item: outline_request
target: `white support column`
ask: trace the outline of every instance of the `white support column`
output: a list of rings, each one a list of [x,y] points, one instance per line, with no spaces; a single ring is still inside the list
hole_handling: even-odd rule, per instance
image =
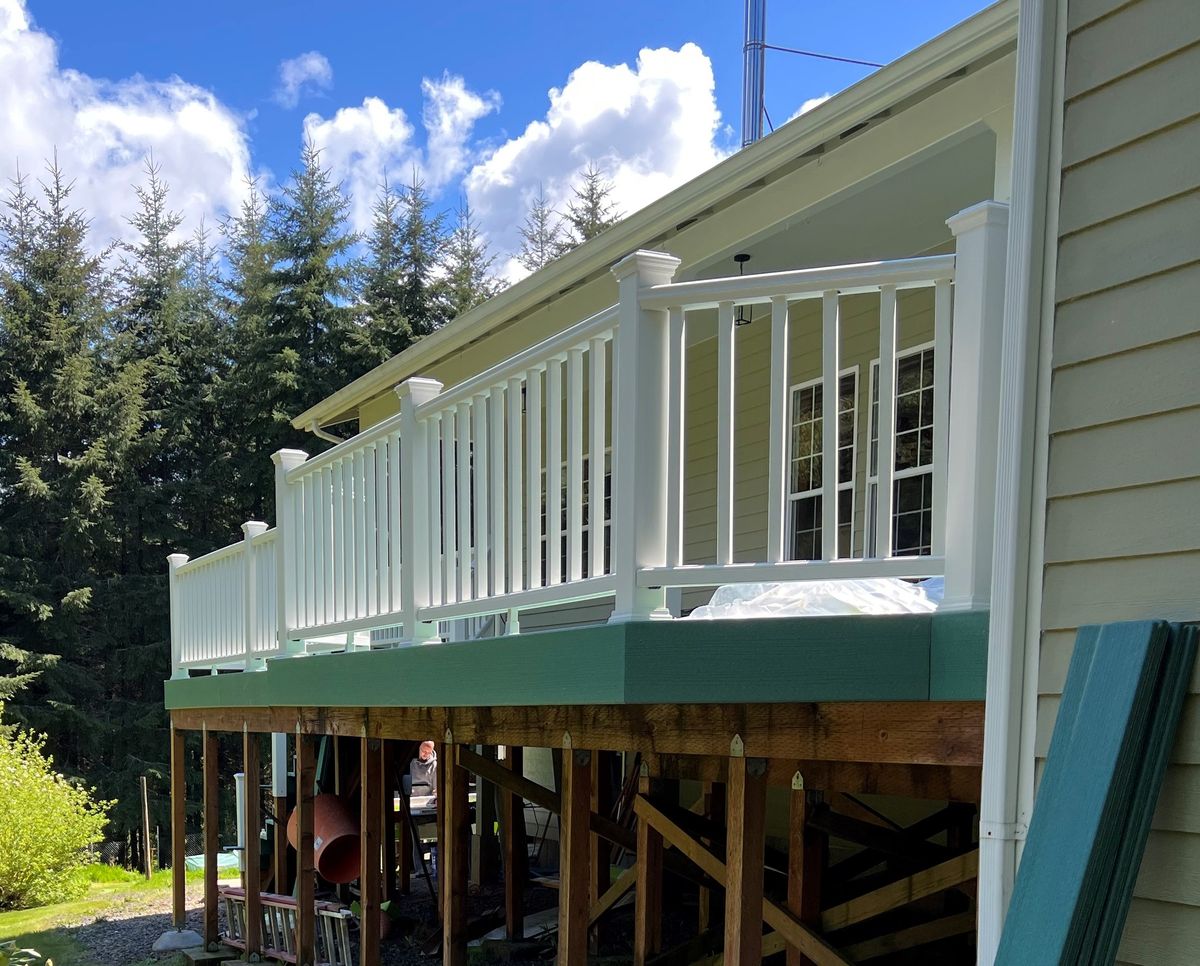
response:
[[[717,462],[716,485],[716,561],[720,566],[733,563],[735,388],[736,359],[735,352],[735,307],[733,301],[721,301],[718,306],[717,335],[718,346],[717,399]]]
[[[296,488],[288,485],[287,474],[309,458],[305,451],[285,449],[271,455],[275,466],[276,528],[276,560],[279,651],[285,653],[292,649],[291,632],[297,628],[299,619],[298,604],[298,574],[297,539],[299,523],[296,502]]]
[[[787,459],[789,448],[787,418],[789,410],[790,394],[788,357],[789,343],[789,326],[788,303],[786,297],[780,296],[772,300],[771,363],[768,455],[769,459],[767,561],[774,563],[782,562],[785,556],[786,496],[788,470]]]
[[[441,392],[442,384],[436,380],[414,377],[395,387],[400,401],[401,423],[400,496],[401,558],[401,592],[400,609],[405,639],[408,643],[427,643],[436,640],[437,628],[435,623],[422,623],[417,620],[418,609],[431,603],[429,575],[430,547],[430,532],[427,524],[433,509],[430,491],[429,451],[426,421],[417,419],[416,408]]]
[[[639,568],[664,565],[666,561],[667,407],[667,312],[644,310],[640,303],[640,289],[670,282],[681,261],[666,253],[638,251],[621,260],[612,270],[619,283],[619,327],[613,366],[620,383],[620,392],[614,396],[613,453],[612,568],[617,586],[612,622],[670,617],[662,589],[640,589],[636,580]]]
[[[990,593],[999,423],[1000,358],[1002,343],[1008,207],[990,200],[974,206],[949,219],[948,224],[956,239],[956,265],[951,357],[950,412],[945,520],[946,562],[944,610],[980,610],[988,607]]]
[[[896,290],[894,286],[882,286],[880,292],[880,340],[878,378],[878,435],[876,468],[877,472],[875,546],[875,557],[886,558],[892,557],[895,420],[896,407],[895,390],[897,329],[898,325]]]
[[[244,601],[243,606],[244,628],[244,666],[246,670],[264,667],[262,660],[255,660],[253,654],[257,628],[257,613],[258,593],[256,585],[256,565],[253,540],[268,529],[265,523],[257,521],[248,521],[241,526],[243,534],[242,558],[243,566],[243,587]]]
[[[671,307],[669,311],[668,384],[667,418],[668,422],[667,471],[668,484],[667,495],[667,566],[681,566],[684,561],[683,542],[684,490],[686,455],[685,425],[686,407],[686,316],[682,307]]]
[[[823,293],[822,308],[822,355],[823,359],[822,408],[822,558],[827,561],[838,560],[838,484],[840,428],[839,421],[840,381],[840,357],[839,294],[835,289]]]
[[[178,569],[189,560],[188,554],[176,553],[168,556],[169,594],[171,649],[171,662],[172,679],[187,678],[187,671],[180,667],[183,659],[183,642],[185,633],[189,632],[184,615],[181,611],[181,597],[178,586]]]

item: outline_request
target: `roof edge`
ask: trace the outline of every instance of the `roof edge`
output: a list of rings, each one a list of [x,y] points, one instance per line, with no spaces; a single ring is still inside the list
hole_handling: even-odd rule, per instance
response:
[[[1001,47],[1016,38],[1018,0],[1000,0],[840,92],[810,112],[780,126],[774,133],[744,148],[575,249],[395,355],[295,417],[291,424],[302,431],[347,420],[358,406],[513,317],[536,308],[597,271],[606,269],[624,256],[724,198],[754,183],[780,166]]]

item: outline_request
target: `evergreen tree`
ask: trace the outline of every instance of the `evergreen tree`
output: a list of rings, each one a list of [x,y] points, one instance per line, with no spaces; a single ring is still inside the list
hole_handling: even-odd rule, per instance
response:
[[[615,186],[594,163],[589,163],[582,176],[582,183],[573,188],[573,200],[568,204],[567,217],[572,247],[590,240],[620,220],[621,215],[611,196]]]
[[[400,258],[401,310],[416,337],[427,335],[448,321],[448,309],[439,291],[437,272],[444,250],[444,215],[431,213],[431,203],[423,182],[414,168],[411,182],[402,190],[400,198],[401,213]]]
[[[538,191],[519,230],[522,239],[521,246],[516,256],[520,264],[530,272],[536,271],[563,253],[569,247],[565,234],[562,220],[546,199],[543,187],[539,185]]]
[[[358,353],[365,368],[371,368],[407,348],[413,341],[413,327],[406,313],[404,274],[405,259],[403,240],[404,227],[401,197],[385,179],[380,187],[373,206],[372,227],[366,241],[367,252],[363,273],[363,303],[365,316],[358,340]]]
[[[445,274],[442,287],[450,318],[456,318],[497,293],[502,286],[492,273],[495,256],[491,254],[474,218],[467,200],[463,197],[456,212],[455,226],[446,241],[444,263]]]
[[[6,658],[35,662],[37,673],[7,708],[11,720],[49,733],[56,760],[68,772],[101,780],[113,755],[107,701],[114,641],[105,628],[103,585],[119,567],[121,546],[113,510],[118,485],[143,422],[144,366],[115,358],[109,347],[109,280],[103,257],[89,253],[86,216],[70,207],[71,187],[55,162],[37,200],[20,177],[12,186],[0,224],[0,477],[0,622]]]

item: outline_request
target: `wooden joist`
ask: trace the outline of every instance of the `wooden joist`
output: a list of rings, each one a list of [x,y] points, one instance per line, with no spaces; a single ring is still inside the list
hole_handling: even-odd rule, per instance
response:
[[[870,919],[924,897],[951,889],[978,876],[978,850],[950,859],[855,898],[824,910],[821,917],[822,928],[828,933]]]
[[[880,956],[920,946],[973,931],[976,923],[976,914],[972,911],[953,915],[920,924],[855,944],[846,948],[845,953],[854,963],[861,963]]]
[[[211,730],[294,731],[305,733],[411,739],[451,730],[459,744],[495,744],[559,748],[567,732],[574,747],[595,750],[618,748],[648,754],[727,755],[732,739],[739,737],[747,755],[768,758],[978,767],[982,762],[983,702],[881,701],[796,704],[683,704],[579,706],[465,707],[302,707],[177,709],[171,712],[177,728],[200,728],[205,722]]]

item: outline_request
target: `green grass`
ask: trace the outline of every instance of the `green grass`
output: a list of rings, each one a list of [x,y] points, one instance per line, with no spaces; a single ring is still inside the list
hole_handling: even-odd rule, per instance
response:
[[[16,940],[20,948],[32,948],[54,961],[55,966],[90,966],[81,947],[61,925],[95,918],[130,899],[155,891],[169,891],[171,887],[171,870],[162,870],[147,881],[143,875],[108,866],[92,865],[80,870],[80,875],[87,883],[87,892],[84,897],[66,902],[29,909],[0,912],[0,940]],[[203,872],[188,872],[189,881],[202,880]],[[156,961],[157,966],[177,966],[175,960]]]

